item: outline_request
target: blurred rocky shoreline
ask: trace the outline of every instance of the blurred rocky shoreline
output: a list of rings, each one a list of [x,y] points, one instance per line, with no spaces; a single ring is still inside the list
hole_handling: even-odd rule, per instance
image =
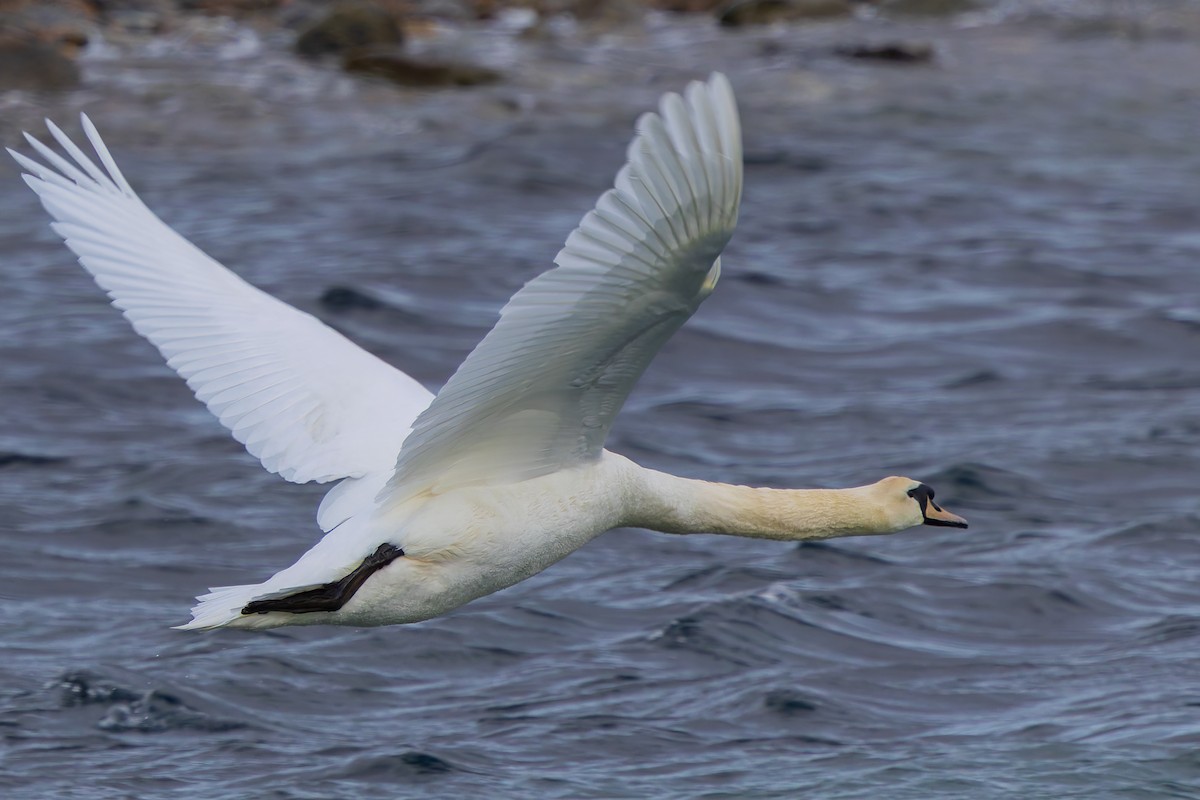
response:
[[[591,0],[349,0],[337,4],[312,0],[0,0],[0,90],[16,89],[50,91],[76,88],[80,83],[79,55],[90,46],[122,47],[210,27],[214,19],[228,20],[262,35],[279,34],[292,40],[292,50],[302,58],[337,58],[347,71],[377,75],[408,86],[461,86],[495,82],[501,78],[499,71],[463,58],[428,58],[412,54],[407,43],[435,37],[441,28],[495,25],[525,37],[554,35],[556,31],[583,28],[592,35],[643,24],[647,12],[707,18],[724,27],[771,25],[872,16],[947,16],[984,9],[982,0]],[[849,49],[847,55],[903,61],[925,61],[933,55],[928,48],[893,47],[873,50]]]
[[[802,103],[839,94],[838,87],[870,85],[887,79],[861,73],[899,71],[919,78],[960,67],[975,48],[994,48],[990,60],[1020,59],[1018,39],[1099,39],[1135,42],[1200,40],[1200,9],[1180,0],[340,0],[0,0],[0,144],[18,144],[21,130],[37,128],[43,115],[62,117],[86,108],[114,141],[171,139],[172,146],[238,147],[243,140],[305,136],[314,141],[356,129],[361,139],[425,132],[432,143],[475,147],[534,108],[573,106],[575,115],[646,106],[661,91],[718,68],[739,74],[739,94],[751,103],[757,82],[764,94]],[[206,128],[195,129],[193,110],[203,108]]]

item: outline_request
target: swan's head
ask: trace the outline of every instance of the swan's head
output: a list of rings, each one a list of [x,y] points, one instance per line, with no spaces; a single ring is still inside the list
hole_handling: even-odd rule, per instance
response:
[[[935,493],[933,488],[919,481],[904,477],[892,476],[878,482],[870,488],[874,491],[894,532],[918,525],[964,528],[969,525],[965,519],[944,509],[934,501]]]

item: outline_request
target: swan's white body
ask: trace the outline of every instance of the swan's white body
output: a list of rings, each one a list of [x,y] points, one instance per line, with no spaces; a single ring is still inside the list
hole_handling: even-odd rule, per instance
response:
[[[671,532],[705,531],[788,539],[894,532],[922,522],[966,526],[933,504],[928,488],[903,477],[849,490],[761,490],[684,480],[644,469],[602,447],[613,417],[656,351],[713,290],[720,275],[720,254],[735,226],[742,185],[741,137],[732,91],[722,75],[691,84],[685,97],[665,95],[659,113],[643,115],[626,165],[556,258],[557,267],[527,284],[502,311],[501,319],[436,396],[313,318],[250,286],[167,227],[136,197],[86,116],[82,125],[104,168],[97,166],[57,128],[47,123],[70,161],[28,136],[45,165],[13,152],[66,242],[139,332],[150,340],[215,415],[270,470],[294,482],[339,480],[317,512],[325,536],[296,562],[261,584],[217,588],[201,598],[186,629],[321,624],[379,625],[424,620],[532,576],[613,526],[636,525]],[[332,610],[279,611],[279,602],[351,579],[385,546],[400,555],[373,569]]]
[[[568,468],[510,485],[463,487],[439,494],[419,496],[373,518],[360,534],[364,543],[350,567],[355,565],[379,543],[378,530],[393,529],[393,539],[402,543],[405,555],[379,571],[338,611],[298,614],[276,612],[238,617],[235,624],[241,627],[272,627],[277,625],[334,623],[372,625],[414,622],[437,616],[472,600],[510,586],[545,569],[605,531],[622,524],[625,496],[635,464],[608,452],[595,463]],[[288,593],[305,584],[303,559],[256,589],[256,596],[270,593],[275,586]],[[243,587],[232,587],[234,605],[239,609],[247,602]],[[315,566],[320,582],[330,579],[318,556]],[[200,605],[193,623],[203,627],[205,604]],[[339,550],[347,540],[338,540]]]

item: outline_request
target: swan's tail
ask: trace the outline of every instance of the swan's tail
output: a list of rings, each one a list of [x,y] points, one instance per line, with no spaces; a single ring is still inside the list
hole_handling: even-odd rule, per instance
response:
[[[211,588],[208,593],[197,597],[198,603],[191,609],[192,621],[175,627],[181,630],[207,630],[226,627],[249,629],[273,628],[288,625],[337,624],[342,618],[332,612],[318,611],[299,613],[283,610],[243,612],[251,602],[289,597],[325,587],[367,567],[372,558],[370,549],[362,556],[357,555],[357,546],[365,548],[378,540],[367,515],[353,515],[335,526],[336,533],[332,530],[294,564],[278,572],[262,583]],[[388,559],[372,566],[363,579],[378,568],[392,560]],[[387,546],[398,554],[403,552],[397,548]]]
[[[251,629],[276,627],[288,624],[290,615],[275,613],[244,615],[242,611],[248,603],[263,596],[265,587],[261,584],[213,587],[208,594],[197,597],[198,603],[191,610],[192,618],[190,622],[172,627],[179,630],[208,630],[225,627],[247,628]]]

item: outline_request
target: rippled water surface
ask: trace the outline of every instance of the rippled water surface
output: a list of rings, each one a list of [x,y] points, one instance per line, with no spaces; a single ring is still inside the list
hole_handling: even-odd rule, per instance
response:
[[[3,254],[0,584],[0,792],[5,797],[363,797],[1200,798],[1200,137],[1200,26],[1163,26],[1147,5],[1124,4],[1132,20],[1026,17],[723,32],[700,23],[654,21],[647,32],[576,42],[484,41],[510,80],[475,92],[428,95],[361,83],[291,61],[269,37],[214,63],[205,51],[96,57],[85,66],[86,88],[56,99],[8,96],[0,136],[15,146],[19,127],[90,111],[141,196],[165,219],[250,280],[319,317],[435,388],[488,328],[504,299],[544,267],[619,166],[633,121],[662,92],[717,68],[729,72],[743,106],[747,160],[745,206],[718,291],[660,355],[623,412],[609,446],[649,466],[695,477],[783,486],[850,485],[898,472],[927,480],[972,528],[804,545],[613,531],[540,576],[440,619],[408,627],[187,634],[171,630],[205,586],[259,581],[311,545],[320,488],[290,486],[261,471],[112,309],[46,227],[44,215],[11,166],[0,166],[0,250]],[[834,45],[891,35],[935,42],[939,63],[909,68],[839,60]]]

